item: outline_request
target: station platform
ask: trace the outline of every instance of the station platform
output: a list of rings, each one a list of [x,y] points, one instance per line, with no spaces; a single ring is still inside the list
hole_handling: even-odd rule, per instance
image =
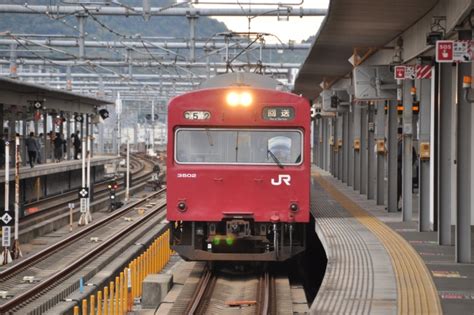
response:
[[[50,162],[51,163],[36,164],[32,169],[29,165],[20,167],[20,179],[35,178],[39,176],[43,176],[58,173],[67,172],[80,169],[82,168],[82,160],[65,160],[58,163]],[[121,158],[120,157],[103,155],[101,156],[95,156],[91,158],[91,167],[101,165],[115,161]],[[0,183],[5,183],[5,169],[0,169]],[[15,169],[10,167],[10,180],[13,181]]]
[[[318,293],[311,307],[310,314],[472,314],[474,307],[474,265],[454,263],[454,246],[438,246],[436,232],[418,232],[416,221],[402,222],[401,213],[388,213],[383,206],[376,206],[374,201],[367,199],[326,172],[316,167],[312,170],[312,212],[316,219],[316,231],[326,252],[328,261],[325,275]]]
[[[55,196],[78,189],[81,185],[82,177],[82,160],[66,160],[58,163],[53,163],[37,164],[32,168],[29,166],[20,167],[20,207],[30,206],[34,203],[44,200],[50,197]],[[117,161],[121,157],[101,155],[91,158],[91,183],[94,184],[104,180],[105,172],[105,164]],[[10,181],[10,203],[14,203],[15,183],[15,169],[10,167],[10,173],[9,177]],[[0,195],[4,197],[5,169],[0,169]],[[40,207],[35,204],[34,207]]]

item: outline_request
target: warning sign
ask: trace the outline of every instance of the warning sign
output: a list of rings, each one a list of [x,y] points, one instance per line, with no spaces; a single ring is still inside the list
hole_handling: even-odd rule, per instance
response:
[[[471,50],[472,42],[470,41],[464,41],[460,40],[456,41],[450,40],[441,40],[436,42],[436,61],[440,63],[463,62],[471,62],[472,58],[472,48]]]
[[[406,70],[405,66],[397,66],[396,65],[394,75],[395,73],[395,79],[405,80],[405,71]]]
[[[430,65],[417,65],[416,68],[416,78],[419,79],[431,79],[432,75],[432,66]]]
[[[395,68],[394,75],[395,79],[400,80],[414,80],[416,77],[416,71],[415,66],[411,65],[403,65],[401,66],[396,66]]]

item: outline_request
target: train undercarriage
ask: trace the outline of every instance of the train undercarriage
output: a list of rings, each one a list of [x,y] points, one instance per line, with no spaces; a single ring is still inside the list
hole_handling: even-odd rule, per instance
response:
[[[284,261],[304,251],[306,246],[306,240],[305,223],[265,222],[256,222],[252,219],[240,218],[229,218],[219,222],[179,221],[171,222],[171,247],[185,259],[195,261]]]

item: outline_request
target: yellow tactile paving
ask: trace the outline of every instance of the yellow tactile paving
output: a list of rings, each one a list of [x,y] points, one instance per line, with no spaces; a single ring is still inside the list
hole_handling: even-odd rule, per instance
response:
[[[342,206],[362,224],[365,226],[377,236],[385,247],[391,258],[397,280],[398,314],[402,315],[411,314],[442,314],[441,306],[439,296],[429,271],[418,254],[406,240],[378,219],[363,209],[338,190],[327,181],[321,177],[319,173],[313,172],[312,174],[324,189]]]

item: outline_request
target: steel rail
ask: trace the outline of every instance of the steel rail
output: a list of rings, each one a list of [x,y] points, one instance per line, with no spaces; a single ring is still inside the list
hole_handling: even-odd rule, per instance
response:
[[[62,209],[73,201],[75,204],[78,199],[77,196],[77,191],[70,191],[59,195],[57,195],[45,198],[26,204],[25,203],[25,208],[37,207],[45,203],[51,203],[59,198],[71,197],[66,200],[55,204],[49,207],[27,215],[21,218],[20,225],[24,225],[28,223],[28,221],[36,220],[38,216],[46,215],[51,212],[58,208]],[[107,185],[112,181],[108,179],[94,184],[94,189],[95,195],[93,196],[97,199],[101,199],[105,192],[107,192]],[[135,184],[139,184],[145,179],[152,174],[152,171],[143,174],[133,179]],[[139,170],[132,173],[134,175],[144,171],[144,167],[143,163]],[[124,184],[120,181],[119,186],[123,189]],[[148,163],[153,161],[143,159]],[[104,187],[103,190],[99,188]],[[138,159],[134,160],[137,161]]]
[[[99,254],[121,239],[122,237],[126,235],[131,231],[140,226],[158,212],[160,212],[166,208],[166,203],[149,212],[144,217],[136,221],[126,228],[116,233],[95,248],[86,253],[67,267],[55,273],[42,281],[40,283],[29,290],[9,300],[4,304],[0,306],[0,313],[8,312],[12,309],[19,306],[33,297],[40,294],[47,288],[54,284],[76,270],[85,263]],[[165,190],[162,190],[152,195],[156,196],[159,193],[163,192]],[[148,200],[151,197],[147,197]]]
[[[276,315],[276,292],[275,288],[274,277],[267,270],[260,276],[259,280],[257,296],[257,305],[256,314],[261,315]]]
[[[127,205],[127,206],[120,210],[118,210],[94,223],[82,229],[62,240],[24,259],[4,270],[0,271],[0,281],[3,282],[11,278],[16,274],[22,271],[67,246],[83,236],[88,234],[121,216],[135,207],[145,202],[150,199],[155,197],[164,192],[167,188],[164,188],[150,195],[144,200],[139,200]]]
[[[212,292],[213,284],[215,284],[216,278],[215,274],[207,266],[200,280],[195,291],[194,292],[192,297],[186,308],[185,313],[187,315],[192,315],[196,314],[200,311],[202,312],[204,298]]]

